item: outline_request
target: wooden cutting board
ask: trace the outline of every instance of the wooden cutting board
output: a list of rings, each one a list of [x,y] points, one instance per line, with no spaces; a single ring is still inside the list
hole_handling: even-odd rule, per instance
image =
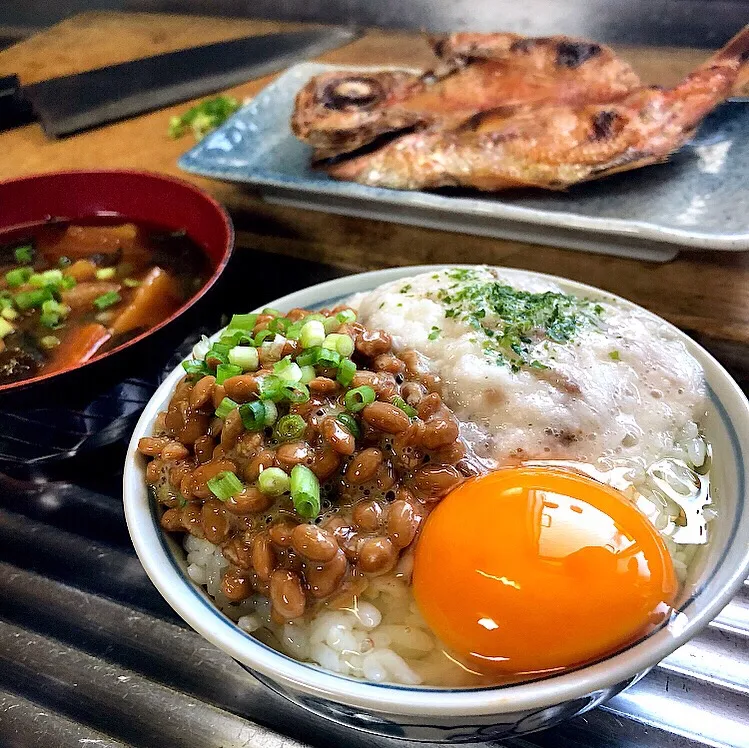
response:
[[[355,270],[438,262],[484,262],[559,274],[609,290],[637,302],[705,340],[739,366],[748,355],[744,346],[749,344],[749,254],[684,251],[675,261],[661,265],[619,258],[587,254],[518,242],[477,237],[268,205],[247,188],[185,175],[176,168],[176,159],[193,144],[190,139],[170,140],[167,135],[168,119],[190,105],[183,104],[59,141],[48,140],[37,124],[0,134],[0,178],[71,168],[122,167],[148,169],[183,177],[206,189],[227,205],[237,224],[239,245]],[[25,84],[165,51],[246,35],[301,28],[303,24],[136,13],[94,12],[77,16],[0,53],[0,76],[17,72]],[[373,30],[356,42],[326,54],[319,59],[339,64],[400,64],[428,67],[432,58],[425,40],[416,34]],[[691,49],[624,48],[619,50],[648,82],[671,84],[706,57],[704,51]],[[269,76],[237,87],[230,92],[240,98],[252,97],[274,77]]]

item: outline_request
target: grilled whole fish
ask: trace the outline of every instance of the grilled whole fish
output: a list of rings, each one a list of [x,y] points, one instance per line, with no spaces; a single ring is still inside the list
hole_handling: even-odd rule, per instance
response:
[[[337,71],[313,77],[298,94],[291,123],[294,135],[316,148],[315,159],[327,158],[354,150],[372,142],[381,135],[415,127],[454,128],[477,113],[500,107],[543,103],[602,102],[616,100],[641,83],[628,64],[618,59],[609,48],[587,41],[560,36],[534,39],[506,33],[491,34],[455,34],[431,39],[432,46],[442,65],[423,75],[399,71],[386,71],[370,73]]]
[[[432,129],[400,136],[374,152],[349,159],[330,167],[327,173],[338,179],[355,181],[370,185],[400,189],[418,189],[451,186],[474,187],[488,192],[517,187],[536,187],[558,190],[580,182],[666,160],[670,154],[688,140],[704,116],[746,81],[749,56],[749,26],[745,28],[726,47],[670,91],[652,87],[636,89],[617,101],[600,104],[546,105],[536,108],[503,108],[479,114],[453,130]]]

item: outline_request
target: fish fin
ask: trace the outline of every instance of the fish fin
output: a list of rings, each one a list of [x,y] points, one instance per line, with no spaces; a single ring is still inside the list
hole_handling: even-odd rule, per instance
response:
[[[717,63],[733,60],[738,60],[742,65],[749,61],[749,24],[747,24],[730,40],[700,67],[709,67]]]

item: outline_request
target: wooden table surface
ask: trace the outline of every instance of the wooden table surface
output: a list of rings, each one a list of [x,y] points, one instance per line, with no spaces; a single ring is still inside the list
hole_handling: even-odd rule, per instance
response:
[[[470,236],[275,206],[266,204],[248,189],[187,175],[177,170],[176,159],[193,144],[189,138],[173,141],[166,136],[169,118],[189,106],[183,104],[59,141],[47,139],[38,123],[0,134],[0,179],[68,168],[125,167],[148,169],[181,176],[203,187],[227,205],[237,224],[239,245],[355,270],[436,262],[482,262],[560,274],[620,294],[665,317],[738,364],[744,359],[743,345],[749,343],[749,253],[718,253],[683,251],[676,260],[662,265],[510,241]],[[0,53],[0,76],[17,72],[24,84],[152,54],[255,33],[259,34],[298,28],[301,24],[166,15],[95,12],[75,17]],[[323,61],[347,64],[398,64],[428,66],[432,58],[424,41],[415,34],[373,30],[358,41],[320,57]],[[704,51],[689,49],[618,48],[648,82],[672,83],[706,56]],[[270,75],[230,90],[239,99],[252,96],[274,78]]]

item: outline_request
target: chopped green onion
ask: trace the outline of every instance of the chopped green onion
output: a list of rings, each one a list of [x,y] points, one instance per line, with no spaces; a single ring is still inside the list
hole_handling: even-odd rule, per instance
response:
[[[267,315],[273,316],[274,317],[278,317],[282,316],[282,313],[278,310],[274,308],[269,307],[262,309],[262,314]]]
[[[326,318],[323,314],[319,313],[312,313],[301,319],[302,325],[310,321],[314,321],[315,320],[319,321],[324,324]]]
[[[337,368],[341,361],[341,355],[336,351],[325,348],[320,348],[316,357],[316,365],[323,368]]]
[[[376,394],[373,388],[367,385],[362,386],[349,390],[344,397],[344,405],[346,409],[351,412],[358,412],[368,405],[374,402],[376,398]]]
[[[220,385],[224,383],[229,378],[243,373],[241,367],[233,364],[225,363],[220,363],[216,369],[216,383]]]
[[[100,310],[103,310],[121,301],[121,297],[119,293],[115,291],[108,291],[95,299],[93,303],[96,308]]]
[[[261,431],[265,426],[266,410],[262,401],[256,400],[249,403],[245,403],[239,407],[239,411],[244,427],[249,431]]]
[[[285,335],[289,340],[298,340],[300,336],[303,323],[301,322],[296,322],[291,324],[290,324],[286,330]]]
[[[320,501],[320,484],[314,473],[307,467],[303,465],[295,465],[292,469],[290,479],[290,488],[292,501],[297,514],[306,519],[313,519],[319,514],[321,506]]]
[[[64,290],[69,290],[76,286],[77,282],[75,278],[71,276],[63,276],[61,284],[61,288]]]
[[[3,307],[0,311],[0,316],[6,320],[11,321],[17,319],[19,315],[17,311],[11,307]]]
[[[188,375],[196,375],[200,377],[205,376],[209,370],[205,362],[201,360],[190,359],[182,362],[182,365]]]
[[[264,421],[264,426],[272,426],[276,421],[278,417],[278,409],[275,403],[271,400],[263,400],[262,402],[265,414]]]
[[[33,274],[33,272],[30,268],[22,267],[20,268],[16,268],[6,273],[5,278],[9,287],[14,288],[25,284]]]
[[[135,288],[141,285],[141,281],[130,277],[125,277],[122,281],[123,285],[128,288]]]
[[[325,331],[323,323],[318,320],[310,320],[302,326],[299,338],[302,348],[306,349],[322,345],[325,339]]]
[[[258,332],[254,339],[254,346],[258,347],[269,338],[275,337],[275,333],[270,330],[266,328]]]
[[[259,365],[259,361],[257,349],[247,346],[235,346],[228,351],[228,359],[230,364],[240,367],[244,371],[253,371],[257,369]]]
[[[356,314],[353,310],[345,309],[340,312],[336,315],[336,319],[342,324],[346,324],[355,322],[357,318]]]
[[[216,366],[229,363],[228,358],[228,354],[231,349],[230,346],[219,343],[214,343],[208,351],[206,352],[205,359],[210,361]]]
[[[19,264],[29,264],[33,262],[33,247],[30,245],[23,245],[15,248],[14,252],[16,260]]]
[[[59,325],[64,317],[68,315],[71,310],[69,306],[60,303],[52,299],[42,302],[42,313],[40,319],[41,324],[48,327],[53,328]]]
[[[297,382],[301,380],[302,375],[302,371],[299,365],[291,360],[292,359],[288,356],[273,365],[273,370],[276,375],[287,382]]]
[[[172,117],[169,123],[168,133],[171,138],[179,138],[190,128],[196,140],[200,140],[212,130],[222,124],[225,120],[239,109],[240,103],[236,98],[224,95],[220,95],[213,98],[205,100],[189,109],[181,115]]]
[[[256,323],[258,315],[256,314],[249,313],[245,314],[237,314],[233,315],[226,329],[233,330],[252,331]]]
[[[39,273],[32,274],[28,280],[28,283],[33,286],[39,288],[43,288],[49,286],[55,288],[62,286],[63,276],[62,271],[58,269],[52,269]]]
[[[100,268],[95,271],[95,277],[99,280],[110,280],[115,277],[116,273],[116,268],[112,267],[108,267],[104,268]]]
[[[223,471],[207,481],[207,485],[211,492],[220,500],[225,502],[240,492],[244,488],[243,484],[232,471]]]
[[[337,320],[336,316],[329,316],[324,319],[323,323],[325,330],[326,334],[330,334],[335,332],[340,326],[340,322]]]
[[[341,356],[346,358],[351,356],[354,351],[354,341],[349,335],[332,333],[327,335],[322,345],[324,348],[337,351]]]
[[[228,397],[224,397],[215,411],[215,415],[221,419],[225,419],[231,411],[238,407],[238,403]]]
[[[306,385],[299,382],[284,382],[281,392],[281,399],[285,399],[294,404],[306,402],[310,399],[309,391]]]
[[[45,349],[50,349],[55,347],[60,344],[60,340],[55,336],[49,335],[41,338],[39,341],[40,346]]]
[[[278,440],[283,441],[291,440],[301,437],[306,428],[306,424],[304,420],[301,416],[294,414],[289,414],[282,417],[276,424],[274,428],[274,435]]]
[[[0,339],[4,338],[15,331],[15,327],[9,322],[5,318],[0,318]]]
[[[226,345],[228,349],[230,349],[239,345],[253,345],[254,341],[254,337],[249,331],[239,330],[235,330],[232,332],[227,332],[222,334],[218,342],[222,345]]]
[[[314,347],[303,351],[297,355],[296,362],[300,367],[311,366],[316,363],[320,348]]]
[[[343,412],[338,414],[337,419],[355,438],[359,438],[361,433],[358,425],[354,417],[347,413]]]
[[[346,358],[342,360],[339,365],[336,377],[337,381],[345,387],[348,387],[352,382],[357,370],[357,367],[351,359]]]
[[[408,418],[413,418],[417,416],[417,411],[405,401],[401,396],[395,396],[391,399],[391,403],[406,413],[410,417]]]
[[[300,381],[303,384],[307,384],[317,376],[313,365],[306,365],[299,367],[302,373]]]
[[[15,295],[14,300],[17,307],[23,311],[32,308],[41,306],[43,302],[52,298],[52,293],[48,288],[44,288],[21,292]]]
[[[259,394],[259,398],[263,400],[271,400],[276,401],[282,399],[282,390],[284,383],[280,378],[274,375],[269,375],[258,378]]]
[[[268,323],[268,329],[276,333],[285,334],[286,331],[291,324],[290,320],[284,317],[276,317]]]
[[[272,496],[279,496],[290,490],[290,479],[287,473],[281,469],[276,467],[268,467],[261,472],[258,478],[258,488],[263,493]]]

